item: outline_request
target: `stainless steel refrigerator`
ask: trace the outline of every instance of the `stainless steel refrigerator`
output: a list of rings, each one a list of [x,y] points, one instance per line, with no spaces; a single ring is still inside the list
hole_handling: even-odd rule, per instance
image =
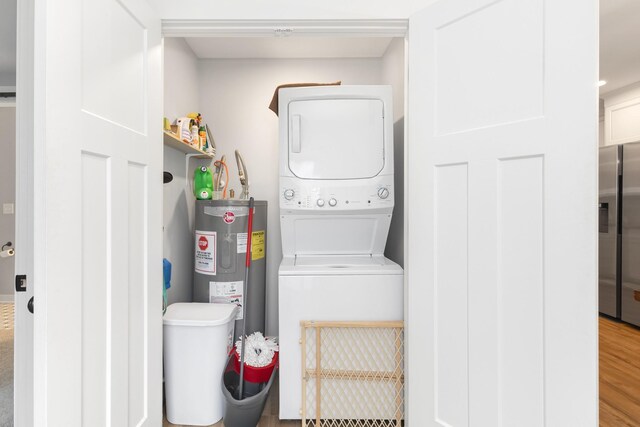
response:
[[[620,318],[624,321],[640,326],[640,143],[623,144],[622,181],[622,216],[621,273]]]
[[[621,241],[621,224],[619,216],[622,199],[620,194],[622,175],[622,146],[600,147],[599,156],[599,312],[613,317],[620,318],[620,306],[619,301],[620,297]]]
[[[640,327],[640,143],[630,143],[618,146],[604,147],[600,149],[599,190],[599,300],[600,312]]]

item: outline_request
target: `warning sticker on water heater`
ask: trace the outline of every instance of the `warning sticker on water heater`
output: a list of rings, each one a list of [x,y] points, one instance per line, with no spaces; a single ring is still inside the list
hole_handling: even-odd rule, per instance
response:
[[[247,245],[247,233],[245,232],[243,233],[237,233],[237,252],[238,254],[242,253],[246,253]]]
[[[202,274],[212,275],[216,275],[216,232],[208,231],[200,231],[196,230],[195,235],[195,271]]]
[[[265,257],[265,230],[259,231],[252,231],[251,251],[252,261],[256,261]],[[237,233],[237,253],[246,253],[247,249],[247,232],[243,233]]]
[[[256,261],[265,257],[265,231],[264,230],[252,232],[252,249],[251,247],[252,255],[252,261]]]
[[[243,298],[243,281],[225,282],[213,282],[209,282],[209,297],[210,303],[232,303],[238,305],[239,309],[236,316],[236,320],[242,320],[243,318],[242,312]]]

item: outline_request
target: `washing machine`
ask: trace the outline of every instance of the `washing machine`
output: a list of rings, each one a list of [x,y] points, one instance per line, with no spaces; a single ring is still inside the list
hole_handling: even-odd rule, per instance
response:
[[[280,159],[280,216],[283,256],[279,271],[280,419],[301,419],[301,376],[300,321],[307,320],[377,321],[403,320],[403,271],[401,267],[383,256],[394,206],[392,93],[390,86],[325,86],[281,89],[279,93]]]

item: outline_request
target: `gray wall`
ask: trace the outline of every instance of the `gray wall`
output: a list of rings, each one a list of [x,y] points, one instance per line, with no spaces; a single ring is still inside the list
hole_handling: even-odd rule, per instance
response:
[[[172,182],[164,185],[163,218],[164,237],[163,246],[163,256],[172,263],[172,286],[168,293],[168,302],[190,302],[192,298],[194,239],[193,235],[194,219],[194,198],[190,189],[190,175],[187,170],[185,154],[172,148],[164,146],[164,170],[173,174],[174,178]],[[198,60],[183,39],[173,38],[165,38],[164,44],[164,114],[172,123],[176,118],[198,110]],[[189,170],[193,171],[200,161],[194,159],[189,162]]]
[[[15,247],[15,215],[11,214],[2,214],[1,208],[4,203],[15,203],[15,176],[16,172],[15,165],[15,124],[16,112],[15,107],[4,107],[0,106],[0,153],[3,153],[0,157],[0,246],[9,241],[13,242]],[[15,258],[0,258],[0,300],[13,300],[13,288],[14,262]]]
[[[17,0],[0,0],[0,86],[13,87],[16,85],[16,46]]]
[[[394,210],[385,252],[385,256],[404,267],[404,104],[405,100],[404,93],[405,81],[404,39],[397,38],[392,41],[383,57],[383,83],[393,86],[394,132],[394,177],[395,199]]]

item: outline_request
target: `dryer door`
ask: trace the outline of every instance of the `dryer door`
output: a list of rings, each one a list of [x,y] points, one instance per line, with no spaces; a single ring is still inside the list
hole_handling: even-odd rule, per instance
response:
[[[320,180],[325,179],[347,179],[370,178],[377,176],[383,169],[385,160],[384,143],[383,102],[379,99],[317,99],[293,101],[289,104],[288,113],[289,136],[288,147],[288,165],[292,173],[299,178]]]

